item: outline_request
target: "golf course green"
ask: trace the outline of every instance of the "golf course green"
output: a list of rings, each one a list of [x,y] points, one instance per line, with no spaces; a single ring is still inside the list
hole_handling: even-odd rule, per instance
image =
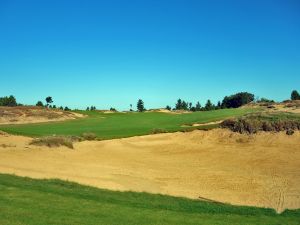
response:
[[[134,112],[130,113],[103,113],[96,111],[75,111],[86,115],[86,117],[78,119],[59,122],[29,124],[7,125],[1,125],[0,130],[14,134],[35,137],[54,135],[81,135],[82,133],[91,132],[97,135],[98,138],[103,139],[110,139],[127,137],[151,134],[157,132],[171,132],[188,130],[193,129],[198,129],[200,128],[184,126],[182,125],[203,124],[223,120],[227,118],[243,115],[255,111],[252,109],[238,108],[236,109],[227,109],[189,113],[178,114],[155,112],[150,112],[138,113]],[[202,126],[202,129],[213,127],[213,125]]]

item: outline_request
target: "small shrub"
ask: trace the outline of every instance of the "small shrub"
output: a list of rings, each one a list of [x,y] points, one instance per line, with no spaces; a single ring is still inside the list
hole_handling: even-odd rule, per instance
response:
[[[68,139],[69,137],[71,141],[74,142],[79,142],[84,141],[84,138],[79,136],[69,136]]]
[[[220,125],[221,128],[227,128],[233,131],[235,126],[236,120],[230,119],[226,119],[228,120],[224,120]]]
[[[268,121],[264,121],[262,124],[262,130],[268,132],[275,131],[274,125],[270,122]]]
[[[154,128],[153,130],[152,128],[151,134],[157,134],[162,133],[166,133],[168,132],[164,129],[158,128]]]
[[[70,137],[58,136],[49,136],[45,137],[39,138],[32,140],[30,144],[33,145],[41,146],[54,147],[65,146],[69,148],[73,149],[73,143],[71,138]]]
[[[294,130],[289,129],[289,130],[286,131],[286,134],[289,135],[293,135],[294,134]]]
[[[16,145],[8,144],[0,144],[0,147],[5,148],[12,147],[16,147]]]
[[[96,134],[89,132],[85,132],[87,133],[84,133],[81,135],[84,140],[95,140],[97,138]]]

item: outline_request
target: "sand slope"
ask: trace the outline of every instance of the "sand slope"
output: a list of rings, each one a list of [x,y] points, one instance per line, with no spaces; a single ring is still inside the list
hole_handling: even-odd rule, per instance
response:
[[[1,105],[0,110],[0,124],[18,124],[35,123],[50,122],[57,121],[61,121],[80,118],[84,117],[84,115],[82,114],[77,113],[69,111],[65,111],[57,109],[48,109],[41,107],[28,106],[8,107],[2,107]]]
[[[210,131],[195,131],[187,133],[162,134],[98,142],[96,141],[75,143],[75,151],[64,147],[50,149],[45,147],[28,146],[30,138],[6,135],[0,135],[0,172],[32,177],[37,178],[60,178],[107,189],[142,191],[194,198],[203,198],[240,205],[246,205],[266,207],[271,207],[280,212],[287,208],[293,209],[300,208],[300,132],[295,133],[292,137],[282,133],[278,134],[262,133],[251,137],[224,130],[218,129]]]

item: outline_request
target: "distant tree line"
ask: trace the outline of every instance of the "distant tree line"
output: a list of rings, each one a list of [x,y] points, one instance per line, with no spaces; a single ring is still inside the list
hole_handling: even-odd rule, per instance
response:
[[[96,109],[96,107],[94,106],[89,106],[91,107],[87,107],[86,110],[87,111],[95,111]]]
[[[212,104],[211,100],[207,100],[207,101],[204,107],[203,108],[199,102],[200,101],[196,102],[195,106],[190,102],[180,99],[178,99],[175,105],[175,106],[174,110],[178,110],[193,111],[193,112],[198,111],[206,111],[218,109],[219,109],[221,104],[219,101],[217,105]],[[166,107],[167,110],[171,110],[171,107],[169,106]]]
[[[253,94],[246,92],[240,92],[229,96],[225,96],[222,101],[218,101],[216,105],[214,104],[208,99],[205,105],[201,106],[200,102],[198,100],[194,106],[192,102],[185,101],[179,98],[177,101],[173,110],[182,110],[190,111],[194,112],[199,111],[206,111],[222,109],[231,108],[237,108],[247,104],[256,101]],[[17,103],[16,98],[12,95],[8,96],[0,97],[0,106],[10,106],[10,107],[22,105],[23,104]],[[36,106],[57,109],[56,105],[52,105],[53,101],[52,96],[45,97],[45,104],[41,101],[36,102]],[[137,112],[143,112],[147,110],[144,106],[144,101],[140,98],[137,103]],[[291,100],[300,100],[300,95],[297,90],[293,90],[291,94]],[[262,98],[256,100],[259,103],[263,102],[268,103],[272,103],[275,101],[266,98]],[[72,110],[66,106],[61,106],[58,109],[67,111]],[[96,110],[96,106],[91,106],[86,108],[87,111],[92,111]],[[166,107],[167,110],[172,110],[172,109],[168,104]],[[109,111],[117,111],[116,109],[111,107]],[[133,111],[131,103],[130,105],[130,111]]]
[[[236,94],[228,96],[225,96],[222,102],[218,101],[216,105],[211,102],[212,101],[208,99],[205,105],[202,107],[200,103],[196,102],[195,106],[190,102],[180,99],[177,100],[174,110],[179,110],[194,111],[192,112],[199,111],[208,111],[221,109],[230,108],[237,108],[241,106],[249,103],[253,101],[254,101],[254,95],[250,93],[245,92],[241,92]],[[170,106],[166,106],[167,111],[168,110],[172,110]]]
[[[53,98],[50,96],[49,96],[45,98],[45,105],[42,101],[38,101],[36,104],[36,106],[41,107],[43,107],[53,109],[58,109],[66,111],[68,111],[72,110],[68,107],[67,106],[63,107],[64,106],[57,107],[56,105],[52,105],[53,101]]]
[[[16,99],[13,95],[8,96],[0,97],[0,106],[7,106],[11,107],[16,106],[18,105]]]

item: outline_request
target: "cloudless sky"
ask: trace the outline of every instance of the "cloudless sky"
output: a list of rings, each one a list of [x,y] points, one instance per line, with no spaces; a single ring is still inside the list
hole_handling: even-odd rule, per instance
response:
[[[226,95],[241,91],[250,91],[258,96],[281,100],[288,99],[293,88],[300,90],[300,0],[294,0],[168,0],[132,0],[64,1],[0,0],[0,96],[15,95],[18,101],[25,104],[34,104],[48,96],[52,96],[56,105],[66,105],[72,108],[85,108],[89,105],[94,105],[98,108],[115,107],[122,110],[129,108],[129,103],[135,105],[138,98],[143,98],[146,108],[164,107],[168,104],[172,106],[179,97],[192,102],[200,101],[203,105],[208,98],[215,103]]]

